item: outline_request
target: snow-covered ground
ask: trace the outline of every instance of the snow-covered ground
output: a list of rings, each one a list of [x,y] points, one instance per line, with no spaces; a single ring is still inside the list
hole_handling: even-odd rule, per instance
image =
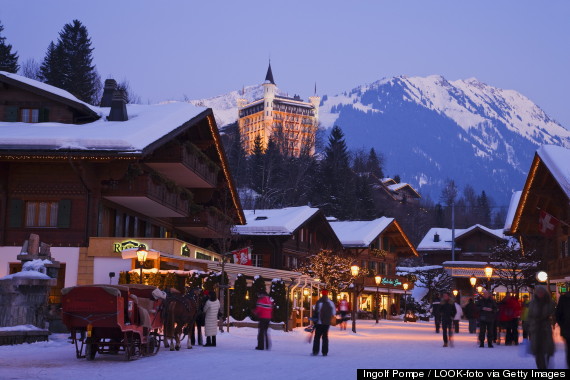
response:
[[[252,328],[230,328],[230,332],[218,335],[217,341],[218,347],[198,347],[172,352],[162,349],[155,357],[147,357],[129,362],[124,361],[122,356],[98,355],[93,362],[75,358],[74,346],[67,342],[67,334],[51,335],[50,341],[24,345],[0,347],[0,379],[122,379],[152,380],[164,378],[227,379],[265,378],[270,379],[355,379],[357,368],[373,368],[377,369],[394,368],[404,369],[411,368],[461,368],[474,369],[478,368],[509,369],[534,368],[534,357],[520,357],[518,346],[496,346],[492,348],[478,348],[474,335],[468,334],[466,324],[461,325],[461,332],[455,335],[453,348],[443,348],[441,334],[435,334],[432,323],[404,323],[400,321],[382,321],[376,326],[373,321],[357,321],[357,335],[349,331],[339,331],[338,327],[331,327],[329,356],[310,357],[311,345],[306,342],[308,334],[300,329],[289,333],[270,331],[273,345],[271,351],[256,351],[256,330]],[[557,349],[552,368],[565,368],[564,348],[556,330]]]

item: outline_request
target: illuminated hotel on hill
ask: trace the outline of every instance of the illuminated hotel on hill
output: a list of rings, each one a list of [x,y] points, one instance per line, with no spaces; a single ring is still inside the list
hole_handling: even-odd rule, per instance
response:
[[[260,136],[263,149],[267,148],[269,140],[272,136],[278,141],[285,153],[295,156],[305,152],[314,154],[315,136],[318,124],[318,111],[321,97],[314,96],[309,97],[309,102],[304,102],[299,96],[289,97],[277,95],[276,88],[270,64],[263,84],[264,90],[264,97],[248,103],[246,99],[238,99],[238,120],[240,133],[243,140],[244,148],[249,155],[253,152],[256,137]]]

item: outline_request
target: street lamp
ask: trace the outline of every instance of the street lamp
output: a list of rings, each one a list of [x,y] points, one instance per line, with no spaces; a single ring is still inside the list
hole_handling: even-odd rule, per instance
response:
[[[379,302],[379,286],[381,283],[382,278],[380,275],[376,275],[378,276],[375,276],[376,290],[376,324],[378,324],[379,320],[380,307]]]
[[[309,290],[306,288],[304,288],[303,291],[303,296],[301,300],[301,317],[302,315],[301,323],[303,326],[304,322],[304,307],[305,297],[307,297],[307,302],[308,300]],[[309,307],[309,311],[306,316],[310,316],[310,305]]]
[[[459,293],[457,289],[454,289],[452,292],[455,298],[456,296],[457,298],[458,293]]]
[[[469,281],[472,287],[472,293],[474,293],[475,289],[475,284],[476,286],[477,279],[473,273],[472,275],[469,279]]]
[[[482,293],[483,289],[483,287],[484,286],[481,285],[477,286],[477,291],[478,293]]]
[[[402,285],[405,292],[404,303],[404,322],[408,322],[406,321],[407,309],[407,292],[409,285],[407,282]]]
[[[548,279],[548,275],[547,273],[543,271],[539,271],[536,275],[537,282],[538,281],[542,283],[545,283]]]
[[[360,269],[358,265],[352,265],[350,269],[351,270],[351,274],[353,278],[353,293],[352,314],[352,329],[353,333],[356,333],[356,317],[357,299],[356,278],[358,276],[359,272]]]
[[[145,262],[147,258],[148,252],[145,245],[141,245],[137,250],[136,252],[140,270],[140,284],[143,284],[143,267]]]
[[[493,268],[489,263],[484,269],[485,275],[487,278],[487,290],[490,290],[490,280],[493,274]]]

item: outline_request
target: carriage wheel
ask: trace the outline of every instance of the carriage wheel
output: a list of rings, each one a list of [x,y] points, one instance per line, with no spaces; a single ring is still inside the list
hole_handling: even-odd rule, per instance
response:
[[[90,360],[94,360],[96,354],[98,349],[98,345],[95,343],[91,343],[91,341],[89,338],[86,342],[85,355],[87,360],[92,361]]]
[[[156,333],[154,332],[149,335],[148,342],[148,354],[151,355],[156,355],[158,352],[160,348],[160,336]]]

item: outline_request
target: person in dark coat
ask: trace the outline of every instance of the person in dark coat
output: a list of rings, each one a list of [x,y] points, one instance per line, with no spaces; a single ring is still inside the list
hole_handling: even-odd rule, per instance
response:
[[[564,339],[566,347],[566,356],[567,368],[570,368],[570,293],[564,293],[560,298],[558,304],[556,308],[556,321],[560,327],[560,331],[561,335]]]
[[[484,347],[485,333],[487,333],[487,339],[488,347],[493,347],[492,343],[494,338],[493,330],[495,322],[497,311],[497,307],[495,301],[491,297],[490,292],[484,290],[483,297],[478,301],[477,305],[479,312],[479,320],[480,328],[479,337],[480,347]]]
[[[470,298],[467,304],[464,308],[464,314],[467,319],[468,319],[469,323],[469,333],[474,334],[476,333],[477,319],[477,308],[474,302],[473,298]]]
[[[312,356],[317,356],[320,349],[320,341],[322,337],[322,355],[327,357],[329,348],[328,345],[328,333],[332,319],[335,314],[336,308],[333,302],[328,297],[328,290],[321,290],[322,297],[317,302],[314,307],[315,328],[315,334],[313,342]]]
[[[439,333],[441,324],[440,302],[439,296],[436,294],[431,306],[431,312],[434,317],[436,333]]]
[[[191,301],[195,303],[197,312],[196,318],[190,327],[190,340],[192,345],[196,345],[196,334],[197,332],[198,345],[202,345],[203,343],[201,328],[203,325],[203,316],[202,309],[204,304],[202,302],[202,289],[199,287],[195,287],[197,288],[192,289],[191,298],[190,296]],[[199,317],[201,324],[198,323]]]
[[[529,303],[528,314],[528,318],[530,338],[530,346],[532,354],[535,356],[536,364],[538,369],[547,369],[550,359],[553,355],[555,350],[552,328],[553,327],[552,320],[555,310],[554,304],[547,289],[542,286],[536,287],[533,300]]]
[[[457,311],[455,304],[450,298],[449,293],[444,293],[440,305],[441,325],[443,333],[443,339],[444,343],[443,347],[448,347],[448,345],[452,346],[453,322],[455,316]]]

